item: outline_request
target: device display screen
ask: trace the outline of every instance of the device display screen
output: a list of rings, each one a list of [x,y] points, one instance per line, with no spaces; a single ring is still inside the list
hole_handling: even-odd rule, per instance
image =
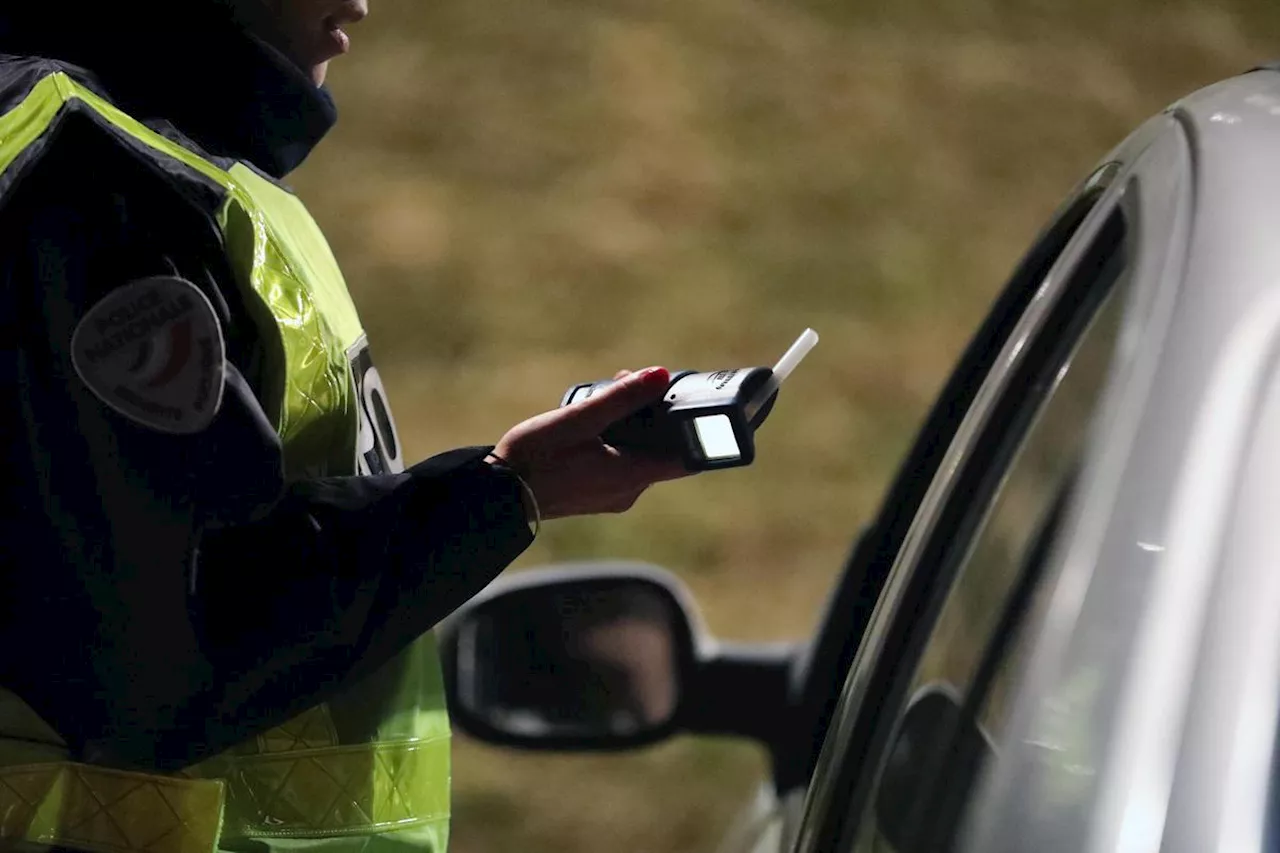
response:
[[[717,414],[693,418],[693,425],[704,456],[709,460],[718,460],[740,458],[741,452],[729,416],[722,414]]]

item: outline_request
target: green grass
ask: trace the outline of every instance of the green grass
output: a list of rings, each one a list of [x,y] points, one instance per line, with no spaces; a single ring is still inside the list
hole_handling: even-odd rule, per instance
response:
[[[715,631],[734,639],[775,639],[806,634],[859,523],[867,517],[945,373],[1021,251],[1067,190],[1137,123],[1180,95],[1280,53],[1280,6],[1261,0],[1181,5],[1153,0],[877,0],[616,0],[500,2],[493,0],[374,0],[371,19],[354,32],[356,50],[332,71],[343,121],[294,181],[333,241],[366,322],[411,459],[463,444],[493,441],[511,424],[556,404],[567,385],[654,363],[706,369],[772,361],[805,325],[818,329],[823,341],[790,383],[761,435],[757,465],[655,488],[630,514],[551,523],[516,568],[567,558],[626,557],[660,562],[688,579]],[[709,851],[765,766],[752,746],[687,739],[626,757],[517,756],[465,742],[457,747],[455,851]]]

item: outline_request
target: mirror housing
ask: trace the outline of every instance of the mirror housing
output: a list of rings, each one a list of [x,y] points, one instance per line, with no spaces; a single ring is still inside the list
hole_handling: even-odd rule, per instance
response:
[[[443,623],[437,632],[452,723],[461,731],[484,742],[523,749],[569,751],[620,751],[650,745],[680,732],[741,736],[757,740],[774,750],[785,738],[791,705],[791,671],[801,647],[795,644],[751,645],[725,644],[709,639],[686,587],[670,572],[645,563],[616,561],[569,563],[516,573],[497,581]]]
[[[700,624],[683,588],[670,574],[646,564],[626,563],[595,564],[519,572],[491,586],[441,626],[440,645],[452,722],[479,740],[502,745],[555,750],[629,749],[649,744],[670,736],[678,727],[702,642]]]

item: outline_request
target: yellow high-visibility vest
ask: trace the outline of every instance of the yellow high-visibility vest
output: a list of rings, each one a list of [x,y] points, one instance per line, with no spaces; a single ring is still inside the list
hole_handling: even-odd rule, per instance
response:
[[[58,846],[98,853],[210,853],[252,839],[255,846],[296,851],[315,845],[330,853],[406,850],[443,853],[448,841],[450,796],[450,734],[439,662],[432,637],[428,634],[371,678],[380,697],[370,739],[343,744],[327,703],[214,758],[172,775],[129,772],[68,761],[60,738],[17,697],[0,689],[0,848],[17,843]],[[379,383],[368,360],[365,335],[341,273],[318,226],[295,196],[241,162],[224,168],[144,126],[61,71],[40,78],[25,97],[0,118],[0,176],[71,107],[92,110],[103,125],[168,168],[192,169],[224,190],[217,218],[227,256],[245,298],[265,309],[259,333],[268,341],[275,392],[261,402],[282,438],[288,475],[368,473],[371,430],[387,430],[387,412],[373,418],[361,397]],[[393,434],[380,459],[382,469],[404,470]]]

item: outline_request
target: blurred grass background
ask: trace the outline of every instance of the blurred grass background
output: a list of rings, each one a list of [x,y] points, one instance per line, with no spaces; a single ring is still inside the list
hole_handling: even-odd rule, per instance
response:
[[[553,522],[515,568],[568,558],[625,557],[662,563],[688,580],[716,633],[739,640],[806,636],[857,528],[870,513],[934,392],[1018,256],[1064,194],[1137,123],[1183,93],[1280,55],[1280,4],[1258,0],[1187,4],[1164,0],[536,0],[372,0],[372,16],[354,32],[355,49],[330,75],[343,115],[340,126],[293,180],[329,235],[362,311],[410,461],[461,444],[494,442],[509,425],[555,405],[570,384],[652,364],[703,369],[771,363],[806,325],[818,329],[823,341],[789,383],[760,438],[756,465],[655,488],[627,515]],[[628,756],[533,756],[490,749],[460,739],[455,754],[455,853],[712,850],[766,767],[749,745],[686,739]]]

